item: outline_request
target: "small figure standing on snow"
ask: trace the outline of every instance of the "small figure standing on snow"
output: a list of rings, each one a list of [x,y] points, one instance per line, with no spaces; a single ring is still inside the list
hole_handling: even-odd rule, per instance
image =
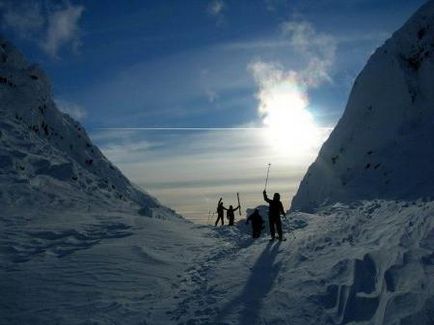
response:
[[[269,203],[269,226],[270,228],[271,240],[275,240],[275,227],[276,225],[279,240],[284,240],[282,234],[282,227],[280,215],[285,215],[285,214],[282,202],[280,200],[280,193],[275,193],[272,200],[268,198],[265,189],[263,193],[264,200]]]
[[[253,213],[247,218],[246,223],[247,225],[251,220],[252,230],[252,237],[255,238],[259,238],[263,227],[263,220],[260,214],[258,209],[255,209]]]
[[[234,224],[235,216],[234,212],[238,210],[240,207],[239,205],[235,210],[231,204],[229,207],[229,209],[223,208],[223,209],[227,210],[227,218],[229,222],[229,226],[233,226]]]
[[[224,213],[225,207],[223,205],[222,198],[220,198],[218,202],[217,210],[217,214],[218,216],[216,222],[215,221],[215,225],[216,227],[220,219],[221,220],[221,224],[223,227],[224,223]]]

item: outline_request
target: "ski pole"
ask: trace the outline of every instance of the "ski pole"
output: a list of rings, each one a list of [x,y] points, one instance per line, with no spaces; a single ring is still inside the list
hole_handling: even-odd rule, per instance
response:
[[[272,163],[268,163],[267,173],[266,178],[264,189],[265,190],[266,190],[269,176],[269,172],[271,164]]]

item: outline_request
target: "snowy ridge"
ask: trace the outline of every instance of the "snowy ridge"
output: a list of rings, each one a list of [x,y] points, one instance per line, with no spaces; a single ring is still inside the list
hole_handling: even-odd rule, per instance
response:
[[[434,74],[434,1],[428,1],[414,16],[381,47],[374,53],[354,84],[345,112],[302,181],[298,191],[292,202],[292,210],[312,212],[319,207],[337,202],[351,202],[355,200],[386,199],[399,199],[410,200],[422,197],[434,197],[434,169],[431,164],[434,159],[434,94],[433,90]]]
[[[144,193],[129,182],[116,167],[111,164],[91,141],[82,126],[66,114],[60,112],[52,99],[50,85],[46,76],[39,67],[28,64],[23,56],[7,41],[0,39],[0,112],[2,116],[0,123],[0,204],[1,208],[28,207],[56,207],[61,208],[90,206],[109,207],[140,206],[144,215],[153,215],[152,209],[161,209],[165,215],[174,214],[159,205],[157,200]]]

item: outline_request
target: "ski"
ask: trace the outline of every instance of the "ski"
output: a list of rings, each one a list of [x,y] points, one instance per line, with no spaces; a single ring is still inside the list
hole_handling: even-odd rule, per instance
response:
[[[239,194],[237,191],[237,197],[239,209],[239,214],[241,217],[241,208]]]

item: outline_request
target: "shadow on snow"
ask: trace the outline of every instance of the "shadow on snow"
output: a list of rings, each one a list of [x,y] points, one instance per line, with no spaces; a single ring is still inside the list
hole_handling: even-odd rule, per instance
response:
[[[280,242],[274,243],[270,241],[251,269],[251,274],[245,286],[239,295],[227,303],[221,310],[213,323],[222,323],[227,315],[231,314],[235,309],[241,308],[238,324],[253,324],[257,322],[262,305],[264,300],[271,289],[276,278],[281,268],[281,262],[274,264],[280,246]]]

